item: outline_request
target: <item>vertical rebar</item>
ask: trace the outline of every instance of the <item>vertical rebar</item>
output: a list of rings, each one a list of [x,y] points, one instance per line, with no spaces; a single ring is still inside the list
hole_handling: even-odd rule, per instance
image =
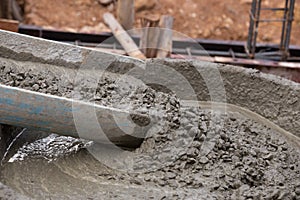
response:
[[[281,40],[280,45],[280,49],[283,50],[284,48],[284,44],[286,33],[286,21],[287,15],[289,8],[288,9],[289,0],[286,0],[285,4],[283,17],[282,28]]]
[[[295,0],[286,0],[285,3],[285,7],[283,8],[264,8],[264,10],[280,10],[284,11],[283,18],[279,21],[282,21],[282,26],[281,39],[280,43],[279,48],[281,54],[281,58],[282,60],[286,60],[288,58],[289,54],[289,47],[292,24],[294,13]],[[261,0],[252,0],[252,3],[250,15],[250,22],[248,36],[247,44],[246,49],[247,53],[250,58],[255,58],[256,45],[258,32],[258,26],[260,21],[272,21],[267,19],[265,20],[260,20]]]
[[[258,33],[259,20],[261,7],[261,0],[253,0],[252,3],[250,15],[250,21],[248,37],[247,46],[247,50],[249,51],[249,55],[252,59],[253,58],[255,57],[256,41]]]
[[[281,60],[286,60],[289,55],[289,47],[290,39],[292,24],[293,19],[294,11],[295,0],[286,0],[284,16],[284,19],[282,27],[282,32],[280,46],[280,50],[282,54]]]
[[[258,0],[256,11],[255,22],[255,28],[254,33],[253,44],[252,49],[253,57],[255,57],[256,43],[258,32],[258,28],[260,15],[261,5],[261,0]]]
[[[285,46],[287,50],[289,48],[290,38],[292,27],[292,22],[294,19],[293,20],[294,14],[294,12],[295,0],[290,0],[290,6],[288,20],[287,31],[286,36],[287,34]]]
[[[289,16],[287,16],[290,11],[289,4],[289,0],[286,0],[285,5],[283,17],[282,30],[280,45],[281,58],[282,60],[286,60],[288,52],[288,50],[286,48],[286,40],[287,34],[286,34],[287,29],[286,29],[288,24],[287,23],[287,17]]]
[[[247,45],[247,49],[245,50],[247,50],[250,57],[252,57],[251,51],[252,47],[253,32],[254,26],[254,19],[253,19],[255,14],[255,10],[257,1],[256,0],[252,0],[252,2],[250,14],[250,21],[248,35]]]

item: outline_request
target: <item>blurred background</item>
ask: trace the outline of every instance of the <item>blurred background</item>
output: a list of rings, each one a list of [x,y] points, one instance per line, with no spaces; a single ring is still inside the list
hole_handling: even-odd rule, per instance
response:
[[[252,0],[135,0],[135,27],[141,27],[140,19],[148,15],[163,15],[167,14],[174,17],[174,30],[178,31],[190,37],[195,38],[217,39],[247,41],[249,22],[249,15]],[[9,0],[15,2],[11,14],[6,14],[5,18],[16,18],[26,24],[41,26],[48,29],[76,32],[93,33],[110,32],[110,30],[103,22],[102,15],[106,12],[111,12],[116,14],[117,0],[20,0]],[[280,41],[282,23],[260,23],[257,41],[267,43],[279,43]],[[299,34],[300,36],[300,3],[296,0],[290,45],[300,45]],[[284,7],[285,1],[281,0],[262,0],[262,7]],[[265,11],[261,13],[261,18],[281,18],[283,12]],[[0,0],[2,7],[8,0]],[[4,10],[1,15],[5,14]]]

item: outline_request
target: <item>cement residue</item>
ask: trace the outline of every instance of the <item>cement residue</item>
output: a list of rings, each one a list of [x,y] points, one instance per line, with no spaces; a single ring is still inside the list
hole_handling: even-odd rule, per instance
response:
[[[8,60],[2,59],[0,68],[1,82],[3,84],[64,97],[75,98],[104,105],[126,109],[130,109],[156,116],[157,125],[152,127],[142,145],[134,151],[132,171],[124,172],[107,168],[93,158],[90,154],[84,153],[85,141],[68,137],[50,135],[46,138],[24,146],[20,150],[11,161],[16,160],[12,163],[7,163],[2,170],[3,181],[10,186],[27,195],[36,198],[68,199],[73,195],[80,199],[89,196],[96,199],[98,195],[104,195],[106,199],[143,198],[155,198],[186,199],[192,194],[193,198],[200,199],[205,193],[207,198],[224,199],[237,199],[258,198],[272,199],[276,198],[287,199],[299,198],[299,171],[300,167],[299,148],[278,132],[242,116],[230,112],[226,114],[215,111],[210,111],[195,107],[182,107],[175,95],[159,92],[130,78],[106,72],[99,77],[88,70],[77,73],[70,69],[51,68],[46,67],[43,71],[30,67],[30,63],[26,63],[15,65]],[[62,190],[58,188],[70,182],[70,186]],[[12,174],[18,174],[19,179],[14,179]],[[76,192],[85,185],[85,191]]]
[[[264,198],[269,199],[281,197],[282,198],[293,198],[295,191],[300,179],[299,174],[299,149],[295,148],[288,149],[289,145],[286,141],[273,131],[256,123],[251,120],[238,118],[231,116],[222,116],[225,120],[224,128],[217,123],[212,127],[209,126],[209,117],[204,113],[200,113],[199,128],[196,135],[191,144],[181,155],[179,159],[163,169],[160,175],[153,175],[156,173],[150,173],[147,180],[153,181],[160,185],[168,185],[174,188],[183,187],[199,188],[200,187],[208,187],[210,191],[216,194],[221,194],[223,197],[235,199],[246,197],[250,198]],[[202,146],[210,132],[213,132],[215,144],[212,150],[206,155],[201,155]]]
[[[30,154],[21,162],[7,163],[2,171],[3,181],[13,187],[17,184],[22,184],[17,187],[20,191],[36,198],[48,197],[67,199],[72,195],[82,199],[84,195],[97,198],[92,192],[97,187],[97,195],[104,194],[106,199],[143,198],[161,198],[165,195],[167,199],[186,199],[192,193],[194,199],[203,199],[203,193],[209,199],[298,199],[300,186],[300,160],[299,147],[295,146],[283,135],[267,127],[236,113],[228,112],[227,114],[193,107],[181,107],[180,112],[180,122],[182,126],[169,130],[162,130],[146,139],[140,148],[136,149],[137,157],[144,165],[138,167],[148,167],[163,162],[163,166],[154,169],[148,168],[145,172],[136,173],[116,171],[104,166],[90,155],[84,149],[75,154],[55,160],[45,165],[42,160],[33,160],[34,154]],[[30,178],[34,180],[34,193],[27,185]],[[72,187],[68,187],[63,191],[58,189],[59,185],[70,183]],[[47,152],[49,147],[55,153],[55,146],[45,144],[45,148],[41,150]],[[214,145],[206,151],[206,142],[210,142]],[[11,179],[12,174],[21,175],[17,180]],[[82,183],[86,191],[74,192],[79,188],[83,188]],[[65,143],[72,143],[72,138]],[[59,144],[56,148],[60,152]],[[53,174],[53,179],[49,173]],[[42,168],[42,172],[38,172]]]
[[[168,155],[178,155],[178,159],[168,164],[158,171],[147,173],[147,175],[139,175],[147,181],[154,182],[159,186],[169,186],[175,189],[184,187],[197,189],[202,187],[206,188],[214,194],[219,194],[224,197],[229,199],[258,198],[272,199],[277,198],[295,198],[297,188],[300,183],[299,169],[299,147],[291,145],[288,141],[275,131],[259,124],[250,119],[238,117],[234,114],[220,115],[218,121],[211,120],[211,115],[219,115],[218,113],[206,112],[202,110],[196,112],[190,108],[182,112],[188,114],[182,114],[181,122],[185,123],[184,128],[175,131],[176,137],[172,140],[166,142],[162,139],[157,140],[153,146],[148,149],[160,147],[163,143],[167,143],[168,151],[164,150],[158,154],[158,160],[161,156],[161,162],[168,160]],[[203,147],[208,140],[213,141],[214,145],[207,155],[203,155],[203,151],[207,152]],[[193,140],[186,140],[189,135],[193,135]],[[188,141],[189,145],[184,145]]]
[[[69,68],[78,69],[79,67],[90,68],[96,67],[103,63],[117,72],[123,72],[129,69],[145,65],[163,65],[174,69],[186,78],[192,86],[196,93],[199,101],[211,101],[210,93],[207,89],[207,85],[201,74],[195,68],[205,73],[210,73],[212,68],[217,69],[221,74],[225,89],[227,102],[236,105],[246,108],[263,116],[286,130],[299,137],[300,117],[300,85],[271,75],[260,73],[256,70],[237,67],[197,61],[177,60],[164,59],[162,60],[149,60],[145,62],[131,58],[111,54],[84,48],[77,47],[57,42],[40,39],[5,31],[0,31],[1,37],[0,53],[1,57],[11,59],[14,61],[28,61],[35,62],[30,65],[44,68],[43,64],[48,64],[52,66],[61,66],[62,70]],[[172,82],[176,83],[177,76],[168,76],[168,82]],[[210,82],[217,82],[221,81],[208,76]],[[219,99],[218,102],[224,102],[224,99]],[[180,90],[181,84],[176,86]],[[191,99],[187,95],[186,99]],[[89,64],[86,64],[87,59]],[[221,91],[216,91],[217,94]]]
[[[1,32],[2,38],[0,50],[1,54],[0,67],[0,83],[48,94],[87,101],[109,106],[140,111],[149,114],[156,113],[157,126],[153,127],[140,147],[133,151],[133,171],[120,171],[107,167],[86,150],[85,141],[61,136],[52,136],[24,146],[20,150],[17,155],[26,155],[20,160],[3,165],[1,169],[1,181],[19,192],[36,199],[98,199],[103,197],[107,199],[271,199],[300,199],[300,170],[299,148],[280,132],[234,112],[222,113],[201,108],[182,106],[174,95],[155,91],[134,78],[90,69],[105,61],[116,64],[111,70],[121,71],[136,66],[140,61],[127,59],[117,56],[42,40],[35,41],[32,38]],[[297,136],[299,127],[299,85],[254,71],[227,66],[217,67],[221,73],[229,102],[247,108],[260,114]],[[211,71],[212,64],[190,61],[151,61],[147,64],[162,64],[176,70],[189,80],[200,100],[210,100],[207,86],[195,68],[196,65],[203,71]],[[84,55],[90,53],[95,55],[91,68],[78,72],[77,68],[84,62]],[[105,146],[94,144],[89,147]],[[178,77],[166,77],[171,80]],[[111,151],[108,147],[105,153]],[[40,49],[47,49],[46,53]],[[3,197],[9,199],[10,195]],[[6,187],[3,191],[9,191]]]
[[[16,193],[17,192],[13,190],[6,186],[1,183],[0,184],[0,199],[7,200],[29,200],[29,198],[23,195]]]
[[[7,161],[10,162],[21,161],[29,157],[32,159],[36,159],[41,158],[48,160],[49,162],[57,159],[63,157],[76,153],[80,150],[92,144],[92,142],[70,137],[55,135],[57,134],[52,134],[47,137],[37,140],[29,144],[23,146]],[[31,134],[34,134],[34,130],[25,130]]]
[[[299,137],[300,119],[300,84],[273,75],[261,73],[258,70],[250,69],[227,65],[222,65],[214,63],[202,62],[191,60],[180,60],[162,59],[160,60],[153,60],[147,61],[153,65],[163,65],[171,68],[175,70],[186,78],[192,86],[197,96],[198,100],[203,101],[211,101],[212,92],[215,94],[219,94],[219,90],[211,91],[209,90],[207,82],[213,83],[222,84],[226,91],[226,99],[217,99],[217,102],[230,103],[250,110],[266,118],[286,130]],[[216,69],[220,76],[206,75],[211,73],[212,69]],[[168,77],[170,82],[176,82],[176,77]],[[185,95],[184,100],[194,100],[190,97]],[[173,87],[178,87],[176,91],[180,89],[181,85],[176,85]]]

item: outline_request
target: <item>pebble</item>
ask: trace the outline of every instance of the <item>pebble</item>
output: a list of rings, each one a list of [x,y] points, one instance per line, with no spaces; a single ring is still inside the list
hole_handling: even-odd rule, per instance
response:
[[[175,173],[171,172],[166,172],[166,175],[165,175],[167,179],[174,179],[177,175]]]
[[[34,91],[38,91],[40,88],[38,84],[34,84],[32,87],[32,88]]]
[[[206,156],[202,156],[199,161],[201,164],[206,164],[210,161],[209,160]]]
[[[269,195],[264,198],[267,200],[269,200],[278,199],[278,198],[280,195],[280,191],[276,189],[272,192],[271,191]]]
[[[267,160],[271,160],[273,158],[273,154],[271,153],[270,153],[265,156],[263,156],[263,159]]]
[[[203,174],[204,175],[202,176],[209,177],[212,175],[210,171],[204,171]]]
[[[142,185],[142,182],[138,179],[131,179],[130,182],[132,184],[138,185]]]
[[[295,192],[297,195],[300,195],[300,187],[296,187]]]
[[[194,137],[200,133],[199,129],[196,127],[194,127],[190,129],[189,132],[189,136]]]

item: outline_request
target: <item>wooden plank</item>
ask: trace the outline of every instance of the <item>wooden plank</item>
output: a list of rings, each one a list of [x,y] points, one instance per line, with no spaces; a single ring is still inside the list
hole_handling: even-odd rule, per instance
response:
[[[19,22],[14,20],[0,19],[0,29],[14,32],[18,32]]]
[[[112,32],[116,38],[120,43],[125,50],[128,55],[139,59],[146,59],[146,58],[142,52],[139,49],[133,40],[128,34],[117,21],[114,16],[110,13],[105,13],[103,16],[104,21],[110,28]]]
[[[172,44],[173,30],[172,32],[173,24],[173,17],[168,15],[163,15],[161,17],[159,25],[161,29],[160,38],[158,45],[157,58],[164,58],[169,57],[171,52],[172,52]]]
[[[148,16],[141,19],[141,23],[143,28],[142,31],[142,33],[140,41],[140,48],[141,50],[147,58],[154,58],[157,56],[157,52],[160,34],[159,23],[159,17],[154,15],[150,15],[152,16]]]
[[[19,5],[16,0],[10,0],[11,6],[11,10],[13,19],[20,21],[20,22],[23,21],[23,14]]]
[[[126,30],[129,30],[133,28],[134,20],[134,0],[119,0],[117,3],[117,18],[122,27]]]

